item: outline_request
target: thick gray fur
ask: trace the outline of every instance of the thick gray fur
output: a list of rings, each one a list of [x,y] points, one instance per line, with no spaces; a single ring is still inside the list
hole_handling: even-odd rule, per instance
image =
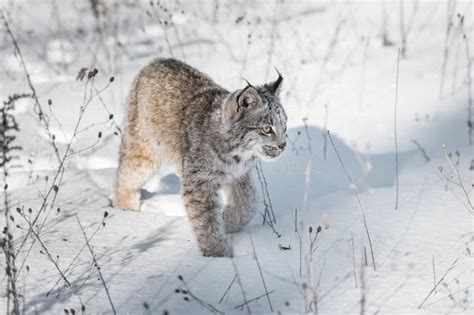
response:
[[[280,75],[274,82],[254,87],[250,85],[233,92],[229,92],[212,81],[208,76],[177,60],[171,59],[156,59],[143,69],[135,79],[128,101],[128,112],[115,185],[116,191],[114,204],[121,209],[139,210],[139,189],[164,165],[173,165],[182,179],[182,197],[198,244],[204,256],[232,256],[232,247],[225,232],[237,232],[247,225],[256,213],[257,197],[250,173],[258,157],[266,160],[275,158],[284,150],[286,143],[286,114],[280,103],[279,95],[282,79]],[[223,203],[221,193],[228,199]]]

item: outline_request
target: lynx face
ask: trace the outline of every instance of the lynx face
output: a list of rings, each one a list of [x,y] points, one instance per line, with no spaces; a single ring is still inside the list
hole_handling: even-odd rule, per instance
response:
[[[234,92],[224,105],[224,118],[231,125],[229,126],[234,136],[235,144],[239,146],[242,153],[246,153],[254,156],[258,156],[264,160],[272,160],[281,154],[284,150],[286,146],[286,131],[287,115],[280,102],[278,95],[281,85],[281,76],[275,82],[259,87],[248,86],[241,90]]]
[[[277,96],[272,95],[263,88],[257,90],[262,102],[255,110],[251,111],[242,118],[242,124],[245,128],[246,134],[244,139],[247,139],[249,144],[249,150],[252,151],[261,158],[265,160],[274,159],[282,153],[286,146],[286,130],[287,116]]]

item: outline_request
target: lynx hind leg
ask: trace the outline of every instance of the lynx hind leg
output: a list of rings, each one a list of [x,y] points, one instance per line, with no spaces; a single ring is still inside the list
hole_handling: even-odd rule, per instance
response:
[[[187,213],[197,242],[204,256],[214,256],[219,257],[228,256],[232,256],[232,247],[229,240],[224,231],[224,226],[222,220],[219,196],[216,186],[210,181],[206,179],[198,179],[198,176],[188,176],[184,175],[182,183],[182,192],[185,203]]]
[[[225,192],[227,196],[227,203],[224,209],[224,214],[223,212],[226,232],[231,233],[237,232],[243,229],[252,219],[256,213],[257,205],[257,197],[254,185],[250,174],[246,174],[245,176],[227,185]]]
[[[115,184],[115,191],[114,206],[121,209],[138,211],[140,208],[140,190],[153,176],[158,163],[149,156],[139,155],[132,155],[125,153],[120,158]]]

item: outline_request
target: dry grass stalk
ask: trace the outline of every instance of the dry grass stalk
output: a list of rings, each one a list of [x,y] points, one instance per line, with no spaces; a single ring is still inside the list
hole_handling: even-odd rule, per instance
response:
[[[374,270],[376,270],[376,267],[374,255],[372,243],[367,223],[364,207],[363,206],[358,192],[357,187],[348,173],[344,165],[341,157],[336,147],[330,134],[330,132],[328,129],[327,133],[331,143],[335,151],[341,166],[343,170],[356,197],[357,203],[362,216],[363,223],[366,234],[368,240],[371,253],[372,261]]]

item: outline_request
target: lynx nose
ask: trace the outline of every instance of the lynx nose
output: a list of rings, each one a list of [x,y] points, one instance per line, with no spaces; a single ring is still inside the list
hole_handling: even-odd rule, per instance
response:
[[[280,143],[277,145],[279,149],[283,150],[284,148],[285,150],[286,145],[286,141],[281,143]]]

